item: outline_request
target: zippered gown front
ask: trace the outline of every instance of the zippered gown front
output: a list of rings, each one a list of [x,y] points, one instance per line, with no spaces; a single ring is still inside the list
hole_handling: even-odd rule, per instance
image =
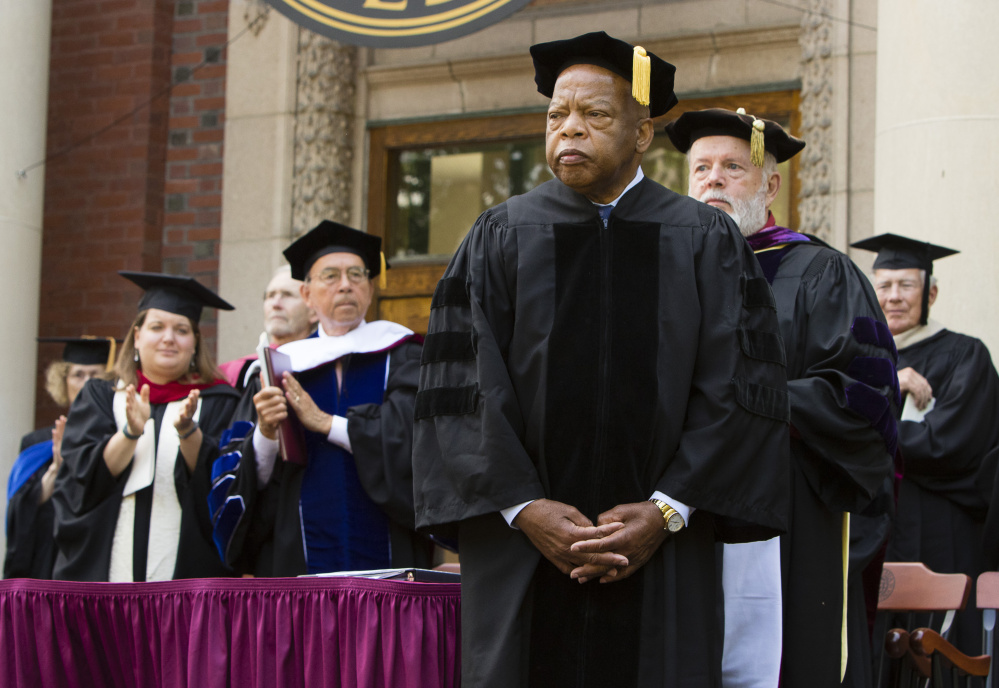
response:
[[[720,686],[721,636],[715,542],[766,539],[785,530],[788,501],[788,405],[783,354],[772,294],[753,254],[729,217],[720,211],[670,191],[646,177],[620,198],[605,228],[593,203],[555,179],[483,213],[457,251],[434,295],[416,410],[414,481],[417,526],[459,539],[462,568],[463,686]],[[697,509],[685,530],[665,541],[644,567],[623,582],[578,584],[543,558],[523,533],[508,526],[498,511],[531,499],[548,498],[570,504],[592,519],[615,505],[647,500],[656,489]]]

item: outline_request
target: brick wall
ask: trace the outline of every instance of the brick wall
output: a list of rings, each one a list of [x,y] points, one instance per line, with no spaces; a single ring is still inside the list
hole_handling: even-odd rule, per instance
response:
[[[40,336],[113,335],[122,337],[134,315],[139,291],[115,273],[124,269],[191,274],[213,288],[217,286],[224,96],[224,53],[213,49],[225,43],[228,0],[54,0],[47,133],[48,155],[58,155],[46,164],[40,324]],[[43,389],[43,368],[62,353],[59,345],[40,345],[36,425],[49,425],[59,412]],[[212,62],[169,93],[169,82],[207,59]],[[60,154],[84,137],[109,125],[139,106],[139,110],[91,140]],[[204,328],[212,351],[215,345],[214,312]]]
[[[225,90],[225,51],[219,49],[227,40],[228,0],[177,0],[175,9],[171,67],[176,85],[171,93],[165,193],[165,213],[163,229],[163,272],[193,276],[215,291],[218,287],[219,249],[220,236]],[[201,321],[202,334],[211,351],[216,351],[217,317],[215,310],[208,309]]]

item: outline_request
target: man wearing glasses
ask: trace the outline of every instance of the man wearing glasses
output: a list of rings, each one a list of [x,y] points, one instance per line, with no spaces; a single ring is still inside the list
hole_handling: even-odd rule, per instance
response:
[[[326,220],[284,250],[294,279],[302,280],[301,295],[320,320],[314,336],[284,345],[278,350],[290,357],[294,375],[284,373],[285,392],[273,385],[262,388],[257,380],[249,386],[235,417],[256,421],[256,428],[234,425],[229,451],[220,457],[213,472],[213,497],[210,501],[215,540],[224,561],[240,572],[274,576],[429,565],[431,548],[429,540],[415,534],[411,461],[412,425],[421,351],[420,339],[408,328],[388,321],[364,321],[374,293],[373,280],[383,269],[380,238]],[[279,461],[277,429],[291,411],[305,429],[306,461]]]

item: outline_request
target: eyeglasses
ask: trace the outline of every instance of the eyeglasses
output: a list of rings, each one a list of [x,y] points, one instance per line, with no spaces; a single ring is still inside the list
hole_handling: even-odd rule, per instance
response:
[[[327,286],[331,286],[337,284],[341,281],[343,272],[338,268],[326,268],[315,278]],[[353,284],[358,284],[367,279],[370,273],[369,269],[356,266],[351,266],[345,270],[348,280]],[[307,280],[311,281],[311,275]]]
[[[70,378],[79,381],[85,381],[99,376],[102,373],[94,371],[78,370],[68,374],[68,378]]]

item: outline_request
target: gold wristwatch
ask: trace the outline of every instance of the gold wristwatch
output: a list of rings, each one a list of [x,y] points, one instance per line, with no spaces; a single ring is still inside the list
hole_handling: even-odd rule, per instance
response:
[[[650,499],[662,512],[664,520],[664,529],[672,533],[676,533],[686,526],[683,518],[679,512],[667,503],[661,500],[655,499]]]

